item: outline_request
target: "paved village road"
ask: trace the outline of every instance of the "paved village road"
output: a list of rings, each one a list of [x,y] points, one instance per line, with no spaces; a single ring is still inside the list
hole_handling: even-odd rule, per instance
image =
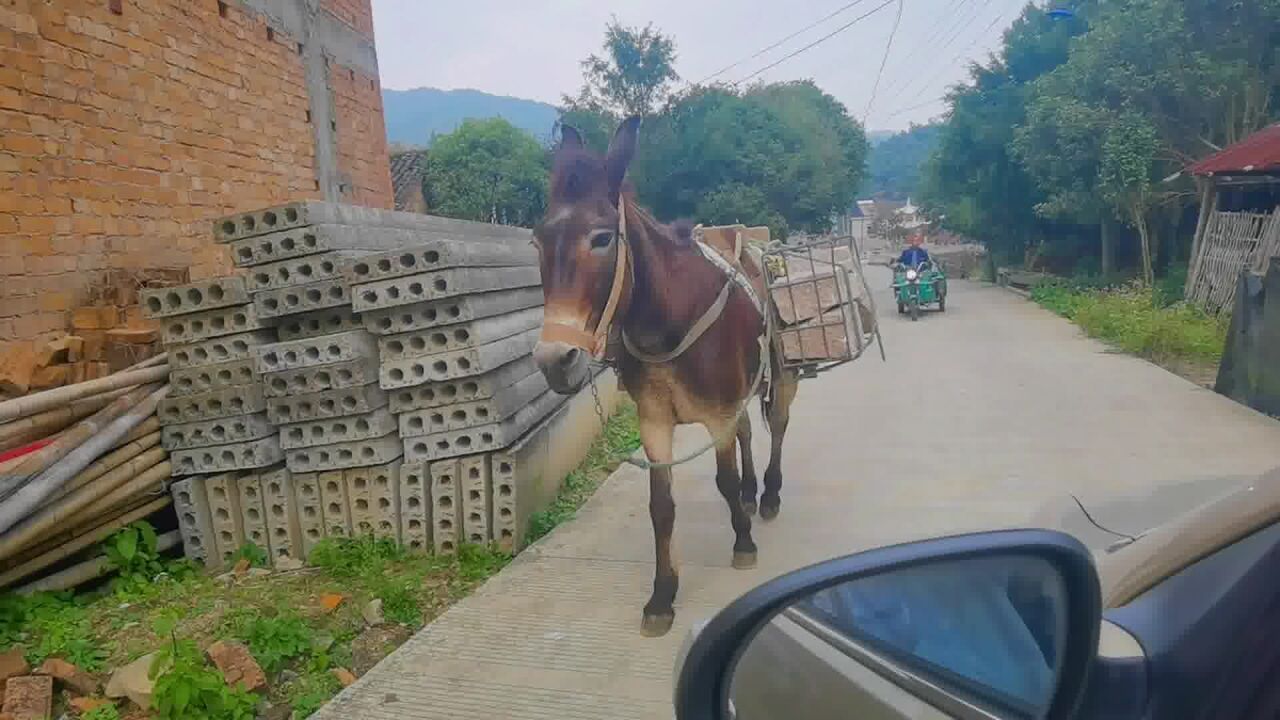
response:
[[[597,718],[670,718],[672,659],[688,626],[758,583],[807,563],[880,545],[951,532],[1025,525],[1041,502],[1073,492],[1088,504],[1119,495],[1141,494],[1156,485],[1211,480],[1227,482],[1280,466],[1280,424],[1140,360],[1110,352],[1063,320],[1001,289],[954,281],[946,314],[930,313],[915,323],[896,315],[886,291],[877,292],[888,362],[869,356],[802,384],[787,439],[782,513],[772,524],[755,523],[760,565],[750,572],[730,569],[732,536],[726,509],[715,488],[711,454],[676,471],[676,540],[682,575],[675,628],[665,639],[641,639],[637,629],[650,586],[653,556],[645,474],[628,465],[617,471],[576,518],[531,548],[477,592],[426,628],[318,715],[322,720],[415,718],[587,720]],[[704,441],[701,429],[681,431],[677,450]],[[757,465],[765,464],[767,437],[756,422]],[[889,280],[881,267],[870,278],[882,290]]]

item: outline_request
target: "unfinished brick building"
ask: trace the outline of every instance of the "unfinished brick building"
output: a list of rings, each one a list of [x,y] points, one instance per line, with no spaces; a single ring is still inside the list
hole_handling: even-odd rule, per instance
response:
[[[208,277],[230,271],[224,248],[208,241],[210,219],[223,214],[298,199],[327,199],[390,209],[393,201],[369,0],[11,0],[0,4],[0,340],[32,340],[67,329],[72,308],[88,303],[108,276],[167,269],[172,276]]]

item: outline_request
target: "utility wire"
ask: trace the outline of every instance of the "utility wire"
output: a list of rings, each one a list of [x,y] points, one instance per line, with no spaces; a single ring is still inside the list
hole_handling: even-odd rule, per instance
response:
[[[955,65],[956,61],[969,52],[985,35],[989,30],[1002,20],[1004,16],[1002,14],[991,21],[977,37],[968,45],[957,54],[924,84],[920,86],[916,93],[905,101],[908,102],[914,102],[920,98],[937,80],[944,73]],[[899,97],[905,97],[906,93],[905,90]]]
[[[887,41],[881,64],[880,64],[870,97],[862,118],[864,129],[869,115],[876,98],[880,84],[893,44],[902,17],[904,5],[904,0],[898,0],[898,7],[893,26]]]
[[[942,45],[933,52],[939,54],[947,50],[963,33],[991,4],[991,0],[986,0],[981,7],[976,9],[974,13],[954,31]],[[940,67],[925,83],[915,95],[910,97],[906,102],[911,102],[920,96],[938,77],[949,69],[959,55],[950,62]],[[916,79],[902,86],[894,96],[894,100],[900,100],[906,97],[910,90],[917,87],[918,78],[926,76],[921,73]],[[1003,13],[987,26],[960,54],[961,56],[981,40],[987,31],[1003,18]]]
[[[886,0],[882,4],[831,32],[821,37],[807,45],[792,52],[747,76],[731,84],[737,86],[742,84],[756,77],[790,59],[822,43],[847,29],[855,24],[892,4],[896,0]]]
[[[849,9],[865,1],[866,0],[853,0],[829,14],[767,46],[748,57],[739,60],[702,79],[698,84],[704,84],[709,80],[713,79],[736,67],[753,60],[811,29],[839,15]]]

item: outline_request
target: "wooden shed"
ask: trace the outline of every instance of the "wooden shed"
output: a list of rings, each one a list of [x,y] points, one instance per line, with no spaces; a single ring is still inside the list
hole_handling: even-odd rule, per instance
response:
[[[1212,312],[1231,307],[1241,271],[1264,274],[1272,258],[1280,253],[1280,147],[1280,124],[1274,124],[1191,166],[1188,171],[1195,177],[1201,193],[1201,210],[1193,245],[1185,297],[1189,301]]]

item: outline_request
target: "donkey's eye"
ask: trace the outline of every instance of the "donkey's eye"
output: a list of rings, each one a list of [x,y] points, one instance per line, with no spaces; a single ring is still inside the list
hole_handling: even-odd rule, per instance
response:
[[[614,233],[609,231],[601,231],[593,234],[590,238],[590,243],[591,249],[606,249],[611,245],[614,239]]]

